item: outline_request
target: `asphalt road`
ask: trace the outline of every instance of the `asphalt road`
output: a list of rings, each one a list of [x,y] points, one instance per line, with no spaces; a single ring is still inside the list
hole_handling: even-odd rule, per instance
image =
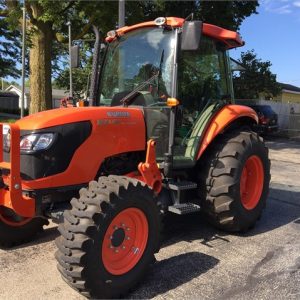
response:
[[[216,230],[208,225],[199,214],[183,218],[173,217],[167,228],[168,237],[165,241],[157,257],[158,262],[153,266],[146,277],[132,294],[128,298],[184,299],[300,299],[300,143],[280,141],[268,141],[272,163],[272,177],[271,190],[267,207],[263,216],[254,229],[246,234],[240,235],[232,235]],[[54,238],[58,235],[55,226],[51,225],[35,242],[9,250],[0,250],[0,299],[84,299],[61,280],[56,268],[56,263],[53,256],[55,249]]]

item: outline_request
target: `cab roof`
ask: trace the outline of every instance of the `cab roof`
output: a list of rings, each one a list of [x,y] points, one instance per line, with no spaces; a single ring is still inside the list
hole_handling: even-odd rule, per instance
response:
[[[206,23],[203,23],[203,29],[202,33],[207,36],[211,37],[218,40],[226,45],[227,49],[230,49],[243,46],[245,43],[240,37],[239,33],[222,28],[215,25],[210,24]],[[149,21],[147,22],[139,23],[131,26],[127,26],[120,28],[116,30],[117,35],[121,36],[127,33],[141,28],[150,27],[154,27],[159,26],[153,21]],[[176,28],[182,27],[185,21],[183,18],[171,17],[166,17],[166,25]],[[111,42],[115,38],[107,36],[106,41]]]

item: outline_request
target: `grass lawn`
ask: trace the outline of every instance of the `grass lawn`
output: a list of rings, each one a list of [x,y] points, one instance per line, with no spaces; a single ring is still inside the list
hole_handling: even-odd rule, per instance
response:
[[[0,117],[0,122],[3,123],[14,123],[17,119],[8,118],[4,117]]]

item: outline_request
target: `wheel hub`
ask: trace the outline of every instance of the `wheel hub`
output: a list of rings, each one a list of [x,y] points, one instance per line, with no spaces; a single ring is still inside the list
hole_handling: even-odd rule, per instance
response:
[[[123,228],[117,228],[113,233],[111,237],[112,237],[111,242],[112,246],[115,247],[119,247],[123,242],[125,238],[125,232]]]

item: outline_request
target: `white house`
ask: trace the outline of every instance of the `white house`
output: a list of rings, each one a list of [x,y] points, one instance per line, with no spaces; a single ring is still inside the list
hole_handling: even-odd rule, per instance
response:
[[[59,100],[67,96],[68,95],[68,91],[56,89],[52,89],[52,106],[53,108],[58,107],[60,102]],[[11,92],[17,94],[19,97],[19,108],[21,108],[21,95],[22,93],[21,88],[17,87],[13,85],[11,85],[4,91],[9,92]],[[25,109],[29,108],[30,101],[29,88],[27,87],[25,88],[24,107]]]

